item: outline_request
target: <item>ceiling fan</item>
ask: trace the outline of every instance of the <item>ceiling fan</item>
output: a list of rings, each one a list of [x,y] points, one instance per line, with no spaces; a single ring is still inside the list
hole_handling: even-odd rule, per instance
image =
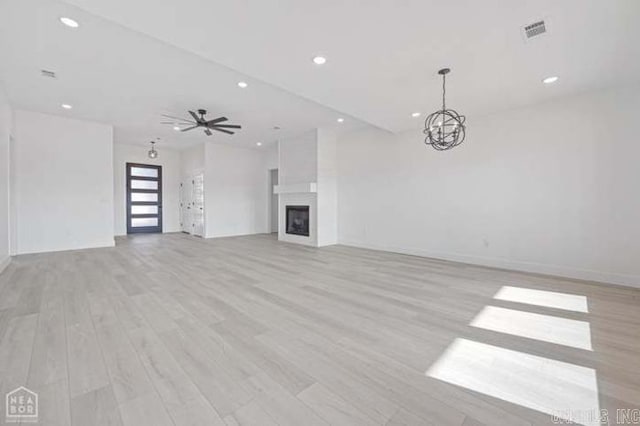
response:
[[[212,134],[211,129],[221,132],[233,135],[234,132],[226,129],[241,129],[241,125],[225,124],[218,124],[229,120],[225,117],[220,117],[210,120],[206,120],[205,117],[207,111],[203,109],[198,109],[197,114],[193,111],[188,111],[193,119],[187,119],[163,114],[163,117],[168,118],[175,121],[165,121],[160,124],[170,124],[175,126],[176,130],[183,132],[189,131],[200,127],[204,127],[204,133],[211,137]],[[187,126],[189,127],[180,128],[183,126]]]

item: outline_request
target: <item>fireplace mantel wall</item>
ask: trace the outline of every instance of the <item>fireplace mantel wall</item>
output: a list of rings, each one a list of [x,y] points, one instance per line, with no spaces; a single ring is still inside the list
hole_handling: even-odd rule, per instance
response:
[[[278,144],[278,157],[279,183],[277,191],[279,195],[279,229],[278,238],[282,241],[312,246],[322,246],[336,244],[337,236],[337,199],[336,176],[336,154],[335,135],[330,131],[323,129],[318,129],[295,138],[280,140]],[[289,234],[285,233],[286,219],[286,205],[310,205],[310,237]]]

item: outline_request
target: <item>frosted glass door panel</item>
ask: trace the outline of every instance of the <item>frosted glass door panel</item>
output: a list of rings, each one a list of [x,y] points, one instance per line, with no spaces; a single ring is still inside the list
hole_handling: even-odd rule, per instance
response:
[[[158,213],[158,206],[156,205],[132,205],[131,208],[131,212],[133,215],[144,214],[152,214],[157,215]]]
[[[158,218],[156,217],[154,218],[132,218],[131,221],[131,226],[134,227],[154,227],[158,226]]]
[[[158,181],[150,180],[132,180],[131,183],[131,188],[134,189],[148,189],[157,190],[158,188]]]
[[[158,200],[158,194],[156,193],[140,193],[132,192],[131,195],[131,201],[136,202],[157,202]]]
[[[138,177],[147,177],[158,178],[158,169],[154,168],[140,167],[131,167],[131,176]]]

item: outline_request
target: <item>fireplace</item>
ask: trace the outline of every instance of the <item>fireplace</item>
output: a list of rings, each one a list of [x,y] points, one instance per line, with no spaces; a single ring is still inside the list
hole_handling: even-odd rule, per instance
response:
[[[291,234],[305,236],[309,237],[309,206],[292,206],[286,205],[286,227],[285,229],[287,234]]]

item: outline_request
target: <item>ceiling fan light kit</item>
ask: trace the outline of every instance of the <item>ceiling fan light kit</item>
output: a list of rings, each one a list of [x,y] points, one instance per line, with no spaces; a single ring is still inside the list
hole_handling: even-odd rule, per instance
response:
[[[229,120],[225,117],[220,117],[210,120],[206,120],[205,117],[207,111],[203,109],[198,109],[197,113],[193,111],[188,111],[192,118],[188,119],[184,118],[167,115],[162,116],[175,121],[165,121],[160,124],[169,124],[178,128],[179,131],[184,132],[192,130],[200,127],[204,128],[204,133],[208,136],[212,135],[211,129],[212,130],[232,135],[236,133],[228,129],[241,129],[241,125],[227,124],[219,124]],[[188,126],[183,128],[179,126]]]
[[[442,75],[443,86],[442,105],[441,109],[427,116],[423,132],[426,136],[424,143],[430,145],[435,149],[441,151],[450,149],[461,144],[464,140],[466,135],[465,116],[461,115],[453,109],[447,109],[445,101],[446,89],[446,75],[450,72],[450,68],[445,68],[438,71],[438,75]]]

